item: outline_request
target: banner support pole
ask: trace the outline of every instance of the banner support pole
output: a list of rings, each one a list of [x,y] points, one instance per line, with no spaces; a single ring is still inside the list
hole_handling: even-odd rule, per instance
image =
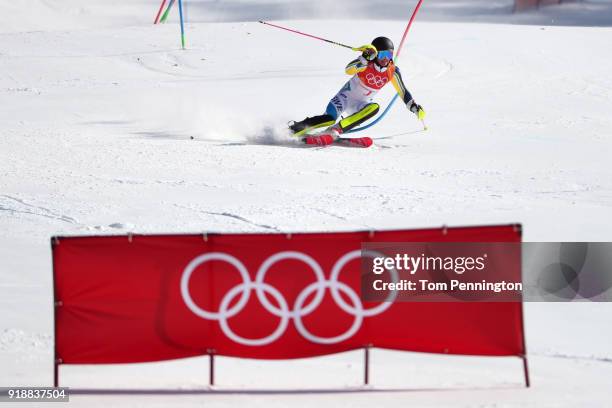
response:
[[[525,383],[526,388],[530,388],[530,381],[528,365],[527,356],[527,351],[525,333],[524,310],[524,299],[521,299],[520,308],[521,332],[522,334],[521,339],[523,352],[520,356],[523,362],[524,375]],[[513,230],[518,233],[522,237],[522,229],[520,226],[514,225]],[[522,261],[522,247],[521,245],[521,263]]]
[[[59,385],[59,365],[62,360],[58,358],[57,347],[57,317],[58,309],[62,304],[62,302],[57,300],[57,293],[55,284],[56,278],[55,262],[52,260],[52,274],[53,306],[53,363],[54,367],[53,376],[53,385],[56,389]],[[54,255],[54,247],[60,244],[60,242],[58,237],[51,237],[51,251]]]
[[[56,357],[54,360],[54,378],[53,383],[54,388],[58,388],[59,386],[59,365],[58,360]]]
[[[370,345],[366,345],[364,349],[364,385],[369,385],[369,353]]]
[[[527,359],[526,355],[522,355],[521,358],[523,362],[524,374],[525,384],[526,388],[530,388],[530,381],[528,365]]]
[[[208,350],[209,360],[209,384],[210,386],[214,386],[215,381],[214,374],[214,350]]]

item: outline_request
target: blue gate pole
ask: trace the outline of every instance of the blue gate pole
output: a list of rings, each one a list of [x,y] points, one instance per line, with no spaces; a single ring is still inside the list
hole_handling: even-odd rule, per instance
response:
[[[181,35],[181,41],[182,49],[185,49],[185,37],[184,28],[183,13],[182,0],[178,0],[179,8],[180,21]]]

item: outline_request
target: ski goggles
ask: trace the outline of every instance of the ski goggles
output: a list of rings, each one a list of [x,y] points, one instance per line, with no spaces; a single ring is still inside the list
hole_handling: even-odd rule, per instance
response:
[[[393,58],[393,50],[385,50],[381,51],[378,51],[377,56],[378,59],[380,60],[389,59],[387,60],[392,60]]]

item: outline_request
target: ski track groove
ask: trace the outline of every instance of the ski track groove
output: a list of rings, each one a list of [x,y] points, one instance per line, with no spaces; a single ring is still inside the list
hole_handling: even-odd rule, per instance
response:
[[[23,200],[18,198],[7,195],[0,195],[2,197],[12,202],[20,204],[22,206],[27,207],[24,209],[20,209],[12,206],[6,207],[0,205],[0,211],[6,211],[11,213],[26,214],[38,216],[69,223],[70,224],[79,224],[77,220],[71,217],[61,214],[59,214],[47,208],[30,204]]]
[[[244,80],[276,79],[291,78],[328,78],[331,73],[321,73],[313,74],[305,72],[299,74],[290,72],[284,74],[280,74],[273,71],[263,71],[248,73],[238,73],[227,76],[202,75],[192,74],[183,71],[177,71],[186,65],[179,60],[176,63],[177,72],[172,72],[155,66],[149,63],[145,63],[142,59],[138,58],[137,63],[144,69],[150,72],[167,75],[174,78],[194,80],[200,82],[210,82]],[[190,67],[192,70],[197,68]]]
[[[352,221],[346,218],[328,211],[318,208],[313,208],[313,210],[320,213],[328,216],[342,221],[350,225],[356,225],[367,228],[368,229],[373,229],[371,226],[357,222]]]
[[[449,61],[445,59],[441,59],[440,61],[446,66],[433,77],[435,79],[439,79],[446,75],[452,71],[454,70],[454,65]]]
[[[241,216],[227,212],[223,212],[219,213],[217,212],[203,211],[201,212],[211,215],[221,216],[226,217],[244,222],[251,225],[269,230],[272,230],[278,232],[282,232],[278,227],[271,226],[264,224],[259,224],[249,220]]]
[[[277,227],[264,224],[260,224],[243,217],[242,216],[225,211],[226,212],[218,212],[202,210],[186,206],[182,206],[177,204],[174,204],[175,207],[189,210],[194,211],[205,214],[224,217],[243,222],[250,225],[268,230],[279,232],[283,231]]]
[[[529,353],[535,356],[542,357],[555,358],[562,359],[575,360],[592,361],[604,363],[612,363],[612,357],[594,356],[589,356],[568,354],[555,352],[535,352],[533,353]]]

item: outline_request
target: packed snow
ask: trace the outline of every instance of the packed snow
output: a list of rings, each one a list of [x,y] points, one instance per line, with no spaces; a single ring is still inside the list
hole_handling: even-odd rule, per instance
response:
[[[187,1],[187,50],[181,50],[175,9],[167,25],[151,25],[160,2],[137,0],[22,0],[0,5],[0,160],[0,386],[52,384],[52,309],[50,236],[172,232],[333,231],[467,225],[523,223],[525,241],[610,241],[612,197],[612,102],[611,5],[608,1],[570,3],[512,16],[510,1],[425,1],[422,19],[417,19],[398,60],[408,88],[427,112],[427,131],[400,102],[377,126],[362,133],[376,139],[373,148],[305,148],[286,134],[286,121],[320,113],[345,81],[344,66],[356,55],[351,51],[256,23],[261,18],[343,43],[361,46],[380,34],[399,41],[415,1],[364,2],[329,2]],[[526,304],[526,331],[533,388],[523,389],[522,365],[517,358],[453,357],[373,350],[371,387],[363,388],[361,351],[314,359],[278,362],[217,358],[217,394],[175,395],[74,395],[71,404],[86,406],[142,406],[148,404],[187,406],[396,406],[407,403],[417,406],[577,407],[610,405],[612,384],[612,329],[609,304]],[[62,385],[78,388],[194,389],[208,391],[207,358],[138,365],[62,367]],[[378,98],[384,107],[394,94],[388,88]]]

